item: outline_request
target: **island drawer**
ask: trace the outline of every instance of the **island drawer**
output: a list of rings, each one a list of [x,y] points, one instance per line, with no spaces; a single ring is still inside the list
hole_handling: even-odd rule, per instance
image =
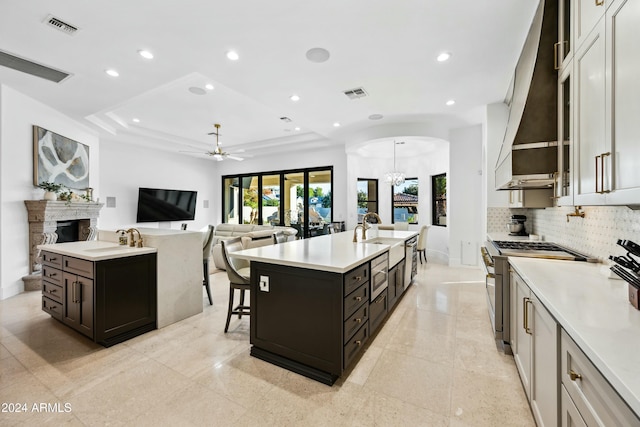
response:
[[[45,265],[43,264],[42,269],[43,287],[45,282],[49,282],[62,286],[62,274],[61,270]]]
[[[369,318],[369,304],[364,304],[361,308],[356,311],[351,317],[344,322],[344,344],[347,344],[349,340],[354,334],[362,325],[366,323]]]
[[[369,279],[369,263],[365,263],[344,275],[344,296],[348,295],[358,287]]]
[[[369,300],[369,287],[368,283],[365,283],[352,293],[345,297],[344,302],[344,319],[346,320],[350,316],[364,303]]]
[[[46,280],[43,280],[42,285],[42,294],[46,297],[56,301],[62,304],[63,298],[63,287],[59,285],[50,282]]]
[[[608,426],[616,425],[633,426],[640,426],[640,421],[633,412],[572,339],[562,329],[561,338],[561,380],[567,392],[587,425],[601,425],[597,420],[601,420],[602,424]]]
[[[61,268],[62,266],[62,256],[58,254],[52,253],[53,252],[42,251],[41,254],[42,264],[48,265],[54,267]]]
[[[94,270],[93,263],[92,261],[85,260],[67,256],[63,256],[63,268],[65,272],[73,273],[87,277],[92,278]]]
[[[44,296],[42,298],[42,309],[56,319],[62,321],[62,316],[63,308],[61,303],[53,300]]]
[[[369,326],[367,321],[348,342],[344,346],[344,367],[346,370],[355,358],[360,352],[370,336],[369,331]]]
[[[375,300],[371,302],[370,307],[370,325],[371,333],[375,333],[379,326],[385,318],[388,310],[388,301],[387,290],[385,289]]]

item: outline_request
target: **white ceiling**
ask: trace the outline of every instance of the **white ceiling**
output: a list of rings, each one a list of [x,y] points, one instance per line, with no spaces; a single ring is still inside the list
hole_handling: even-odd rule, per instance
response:
[[[381,1],[363,0],[308,2],[297,0],[262,1],[258,0],[233,1],[197,0],[170,1],[128,0],[92,1],[81,0],[0,0],[0,50],[73,74],[59,84],[0,66],[0,81],[96,129],[108,137],[172,151],[211,149],[215,142],[213,123],[222,124],[220,140],[226,150],[246,149],[248,155],[344,143],[352,133],[379,125],[439,120],[460,125],[478,121],[478,106],[503,100],[538,0],[411,0]],[[73,35],[66,34],[43,23],[50,14],[80,29]],[[332,54],[324,64],[307,61],[305,51],[320,46]],[[341,92],[363,86],[369,96],[351,101]],[[203,88],[209,82],[216,88],[201,96],[191,93],[189,87]],[[452,53],[451,60],[440,64],[435,57],[444,50]],[[237,50],[241,58],[234,63],[226,58],[227,50]],[[137,52],[146,48],[156,56],[151,60],[142,59]],[[106,69],[115,68],[121,75],[116,79],[105,74]],[[368,120],[371,114],[383,114],[382,120]],[[288,98],[294,93],[302,98],[296,103]],[[453,107],[444,105],[450,99],[457,101]],[[279,119],[285,116],[291,118],[291,124]]]

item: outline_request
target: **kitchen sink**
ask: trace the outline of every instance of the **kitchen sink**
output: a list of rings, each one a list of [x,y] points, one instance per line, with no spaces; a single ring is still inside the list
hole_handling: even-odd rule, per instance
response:
[[[376,244],[382,244],[390,246],[389,251],[389,267],[392,267],[402,260],[405,256],[405,250],[404,239],[391,238],[385,237],[376,237],[366,240],[364,240],[363,243]]]

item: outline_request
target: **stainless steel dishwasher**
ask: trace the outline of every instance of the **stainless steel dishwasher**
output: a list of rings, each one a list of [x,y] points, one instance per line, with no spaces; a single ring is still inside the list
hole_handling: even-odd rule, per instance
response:
[[[406,290],[413,280],[413,279],[417,273],[417,237],[413,237],[405,242],[405,259],[404,290]]]

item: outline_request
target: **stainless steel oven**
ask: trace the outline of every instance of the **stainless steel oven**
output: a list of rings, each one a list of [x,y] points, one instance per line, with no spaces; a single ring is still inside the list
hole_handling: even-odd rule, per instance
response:
[[[489,314],[497,345],[506,352],[510,353],[510,327],[509,323],[510,315],[510,275],[508,257],[513,256],[535,257],[542,258],[594,262],[598,260],[553,243],[523,240],[488,240],[481,249],[483,264],[486,274],[485,283],[487,295],[487,303]]]

